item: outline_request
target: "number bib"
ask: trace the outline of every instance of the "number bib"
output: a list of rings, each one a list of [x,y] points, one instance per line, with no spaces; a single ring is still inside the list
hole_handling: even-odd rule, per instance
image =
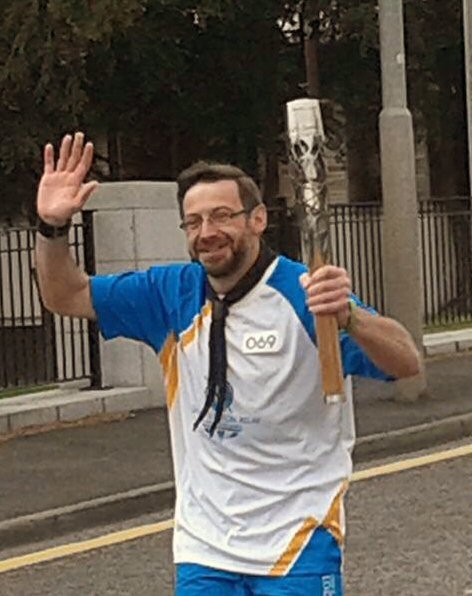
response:
[[[281,342],[278,330],[268,330],[270,331],[253,332],[244,334],[243,339],[242,351],[247,354],[262,353],[274,353],[279,351]]]

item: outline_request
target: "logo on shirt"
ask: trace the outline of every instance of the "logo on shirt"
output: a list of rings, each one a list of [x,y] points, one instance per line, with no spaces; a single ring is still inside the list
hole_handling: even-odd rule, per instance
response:
[[[279,351],[281,346],[280,335],[277,330],[270,330],[267,331],[245,333],[243,337],[242,352],[248,354],[275,353]]]
[[[227,381],[226,390],[226,395],[223,407],[223,412],[222,417],[215,431],[215,435],[220,439],[230,439],[237,436],[244,430],[244,426],[251,424],[256,424],[260,422],[260,417],[236,416],[232,410],[232,406],[234,398],[234,391],[231,384]],[[208,414],[202,424],[208,435],[212,425],[214,417]],[[216,399],[212,405],[213,414],[216,412]]]
[[[226,395],[223,407],[223,415],[216,429],[215,434],[220,438],[231,438],[236,436],[242,431],[242,426],[232,414],[231,408],[234,398],[234,389],[228,381],[226,384]],[[209,415],[204,420],[203,425],[206,432],[209,433],[213,422],[213,416]],[[214,414],[216,411],[216,399],[211,406]]]

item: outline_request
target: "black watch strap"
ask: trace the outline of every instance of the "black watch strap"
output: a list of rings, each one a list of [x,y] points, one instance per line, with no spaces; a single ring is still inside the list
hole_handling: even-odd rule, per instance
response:
[[[42,219],[38,218],[38,222],[37,229],[40,234],[45,237],[53,239],[55,238],[67,236],[71,227],[71,220],[68,220],[68,222],[62,226],[54,226],[43,221]]]

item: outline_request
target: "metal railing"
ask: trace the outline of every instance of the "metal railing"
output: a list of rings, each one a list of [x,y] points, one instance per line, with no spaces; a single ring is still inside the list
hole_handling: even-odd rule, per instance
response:
[[[424,324],[430,327],[449,325],[455,323],[472,322],[472,210],[470,197],[453,197],[445,199],[432,199],[420,202],[418,208],[418,220],[423,281]],[[382,249],[382,205],[378,203],[347,204],[335,203],[330,205],[330,227],[333,262],[346,268],[351,274],[354,292],[381,312],[385,310]],[[274,248],[294,258],[299,258],[299,242],[294,218],[279,199],[277,203],[269,208],[270,229],[269,241]],[[280,214],[285,209],[289,215]]]
[[[419,207],[421,249],[423,276],[425,325],[436,326],[472,321],[472,220],[471,197],[452,197],[420,202]]]
[[[353,291],[365,302],[382,312],[384,311],[383,268],[381,240],[381,231],[382,209],[381,205],[376,203],[352,204],[336,204],[330,204],[330,228],[332,255],[332,261],[348,270],[351,276]]]
[[[54,345],[50,340],[52,329],[52,319],[42,308],[34,278],[33,252],[34,232],[30,229],[9,229],[0,233],[0,387],[47,383],[52,380],[54,375]]]
[[[368,303],[381,311],[384,307],[383,294],[383,280],[381,246],[381,205],[375,203],[353,204],[335,203],[330,205],[330,230],[332,254],[332,262],[347,269],[351,274],[354,292],[360,296]],[[277,198],[268,208],[269,223],[266,235],[267,243],[278,252],[294,259],[301,259],[299,231],[294,213],[286,207],[285,199]]]
[[[34,239],[35,229],[0,230],[0,388],[36,385],[88,378],[93,387],[101,387],[98,336],[97,326],[86,321],[52,315],[43,308],[37,287],[34,264]],[[420,202],[418,212],[424,292],[424,323],[429,326],[447,325],[453,323],[472,322],[472,213],[470,197],[455,197]],[[345,267],[351,274],[354,291],[366,302],[384,312],[383,266],[381,245],[382,223],[382,205],[375,203],[363,204],[330,204],[330,216],[333,262]],[[300,258],[300,244],[297,225],[293,213],[287,209],[284,198],[273,200],[269,208],[269,224],[266,237],[272,247],[291,258]],[[70,247],[77,262],[90,274],[94,273],[92,213],[84,213],[83,223],[74,225],[69,236]]]
[[[34,260],[34,250],[35,228],[13,229],[0,231],[0,387],[5,388],[38,385],[84,379],[89,379],[93,386],[100,386],[100,368],[98,360],[98,336],[95,326],[84,320],[75,319],[49,314],[42,304],[38,289]],[[73,225],[69,237],[69,244],[77,262],[89,273],[93,273],[93,243],[86,238],[92,234],[91,219],[87,218],[83,223]]]

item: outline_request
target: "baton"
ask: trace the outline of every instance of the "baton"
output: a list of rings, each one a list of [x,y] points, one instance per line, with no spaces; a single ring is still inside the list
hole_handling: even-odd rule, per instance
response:
[[[323,156],[323,144],[325,139],[320,104],[319,100],[308,98],[291,101],[286,104],[290,170],[295,192],[297,214],[300,226],[301,236],[302,259],[308,266],[311,273],[318,268],[331,262],[331,254],[329,233],[328,192],[326,179],[327,171]],[[315,315],[315,322],[317,343],[325,402],[329,404],[345,402],[345,393],[337,318],[332,314]]]

